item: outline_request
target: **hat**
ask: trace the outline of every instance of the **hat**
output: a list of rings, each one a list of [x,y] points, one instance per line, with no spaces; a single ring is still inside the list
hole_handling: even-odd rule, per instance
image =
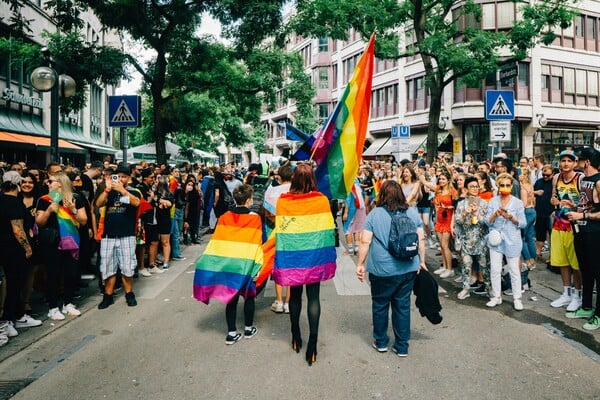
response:
[[[131,172],[129,166],[126,164],[120,164],[117,168],[115,172],[117,174],[121,173],[126,175],[129,176],[130,176]]]
[[[153,172],[151,168],[146,168],[142,170],[140,174],[142,178],[146,178],[150,176]]]
[[[23,179],[23,178],[18,172],[14,171],[8,171],[3,174],[2,178],[3,182],[9,182],[13,184],[18,185]]]
[[[583,148],[578,154],[579,161],[580,160],[591,160],[594,155],[598,151],[590,147],[585,147],[587,148]]]
[[[563,158],[564,157],[569,157],[571,160],[576,161],[577,158],[573,150],[563,150],[559,155],[559,160]]]

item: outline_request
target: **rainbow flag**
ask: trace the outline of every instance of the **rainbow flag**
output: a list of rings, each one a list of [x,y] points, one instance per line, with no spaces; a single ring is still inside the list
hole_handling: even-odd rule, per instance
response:
[[[373,197],[371,200],[371,201],[375,201],[377,198],[380,192],[383,179],[377,179],[373,186]]]
[[[239,214],[228,211],[220,217],[214,233],[196,267],[193,286],[193,295],[197,300],[208,304],[210,299],[215,299],[227,305],[239,291],[245,298],[256,296],[256,285],[253,279],[260,270],[263,264],[262,235],[262,224],[260,216],[256,214]]]
[[[71,211],[61,204],[60,204],[56,214],[59,230],[59,237],[58,250],[62,250],[69,251],[74,259],[78,261],[79,255],[80,240],[79,229],[79,224],[75,217],[71,212]],[[52,204],[53,200],[49,195],[45,195],[40,198]]]
[[[324,281],[330,279],[335,275],[336,265],[336,254],[334,232],[335,226],[328,199],[319,192],[312,192],[305,194],[299,194],[283,193],[277,203],[277,208],[275,232],[275,256],[272,276],[276,283],[285,286],[295,286]]]
[[[318,166],[315,172],[319,190],[330,199],[345,199],[350,191],[357,173],[362,156],[371,105],[371,93],[373,72],[375,33],[370,39],[363,54],[359,60],[352,77],[332,113],[328,118],[312,148],[313,152],[312,157]]]

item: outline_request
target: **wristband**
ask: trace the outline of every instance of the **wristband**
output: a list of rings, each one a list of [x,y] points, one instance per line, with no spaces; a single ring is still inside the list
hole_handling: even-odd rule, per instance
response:
[[[587,220],[587,214],[585,210],[581,213],[583,214],[583,218],[581,219],[586,220]]]
[[[104,189],[104,193],[108,193],[112,190],[110,189],[106,188],[108,189]]]

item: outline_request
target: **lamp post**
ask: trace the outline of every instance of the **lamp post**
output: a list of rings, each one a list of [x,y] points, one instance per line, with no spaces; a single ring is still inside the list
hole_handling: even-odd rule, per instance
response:
[[[51,91],[50,108],[50,135],[51,161],[55,162],[59,162],[59,147],[58,143],[59,129],[59,96],[64,98],[72,96],[76,90],[76,85],[75,81],[72,77],[63,74],[59,75],[53,67],[53,62],[49,60],[49,66],[45,67],[44,66],[36,68],[31,75],[31,81],[34,88],[43,92]]]

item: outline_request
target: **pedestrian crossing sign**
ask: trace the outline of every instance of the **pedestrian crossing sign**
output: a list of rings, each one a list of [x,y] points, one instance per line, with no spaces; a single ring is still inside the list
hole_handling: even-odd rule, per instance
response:
[[[140,125],[141,107],[141,100],[140,96],[131,95],[129,96],[109,96],[108,101],[108,125],[112,127],[137,127]]]
[[[514,97],[514,92],[509,90],[486,90],[486,97],[485,107],[486,113],[486,120],[514,120],[515,116]]]

